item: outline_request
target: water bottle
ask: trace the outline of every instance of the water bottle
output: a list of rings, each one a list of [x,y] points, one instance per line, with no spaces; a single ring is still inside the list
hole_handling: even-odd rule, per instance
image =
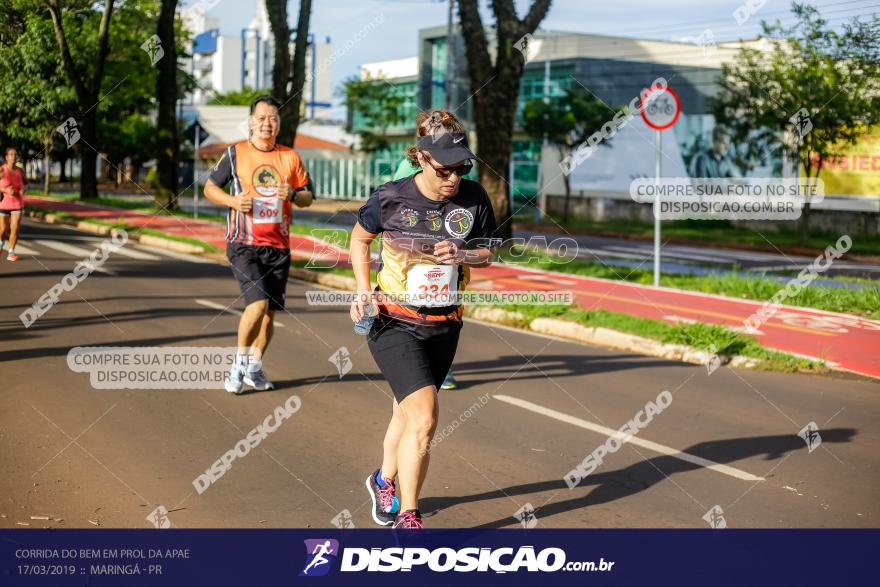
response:
[[[374,304],[369,303],[364,306],[364,316],[354,324],[354,331],[356,334],[364,336],[368,334],[371,329],[376,316],[378,315],[378,310]]]

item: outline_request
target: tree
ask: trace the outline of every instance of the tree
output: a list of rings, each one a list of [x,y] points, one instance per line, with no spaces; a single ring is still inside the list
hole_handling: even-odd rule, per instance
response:
[[[541,140],[546,137],[549,144],[554,145],[557,149],[561,160],[570,155],[573,149],[587,140],[589,136],[601,129],[602,125],[612,119],[616,112],[579,86],[574,86],[567,90],[564,96],[550,98],[547,102],[540,100],[532,100],[526,103],[523,112],[523,130],[533,138]],[[569,174],[562,174],[565,191],[563,221],[568,221],[570,197],[570,181]],[[610,147],[608,141],[603,141],[602,145]]]
[[[495,36],[496,54],[493,60],[489,52],[489,44],[479,11],[477,0],[459,0],[458,4],[462,33],[465,43],[468,77],[473,95],[480,182],[489,194],[499,227],[499,237],[507,239],[512,235],[511,212],[509,205],[509,170],[516,109],[525,62],[524,51],[518,50],[515,44],[522,48],[525,35],[533,33],[548,12],[551,0],[534,0],[522,21],[517,15],[513,0],[492,0],[491,4],[495,19]]]
[[[0,42],[0,77],[6,81],[0,85],[0,125],[5,133],[16,145],[24,158],[29,158],[31,153],[43,160],[43,169],[49,169],[52,155],[67,151],[66,144],[59,148],[60,136],[56,134],[56,127],[63,118],[62,114],[76,107],[76,95],[67,83],[56,57],[51,20],[44,12],[35,13],[21,2],[18,6],[8,4],[0,15],[5,23],[15,23],[14,35],[3,35],[4,42]],[[45,173],[43,188],[46,193],[49,188],[49,174]]]
[[[208,102],[209,105],[232,106],[236,105],[241,106],[249,106],[258,96],[270,93],[270,90],[261,88],[255,89],[246,86],[241,90],[233,90],[226,93],[222,93],[214,94]]]
[[[717,122],[729,128],[735,141],[748,145],[745,160],[751,163],[765,159],[768,152],[782,147],[794,165],[803,168],[807,181],[818,179],[825,162],[856,142],[873,126],[880,124],[880,17],[874,15],[872,21],[864,22],[857,16],[838,30],[831,29],[814,7],[794,2],[791,9],[798,21],[790,27],[763,22],[763,49],[743,47],[733,63],[723,64],[719,82],[721,89],[708,105]],[[799,226],[802,239],[806,239],[809,227],[810,206],[807,202],[802,212]]]
[[[161,0],[161,8],[157,24],[157,37],[164,54],[156,63],[158,69],[156,83],[157,115],[157,127],[156,138],[158,154],[157,161],[157,170],[160,189],[156,196],[159,203],[170,210],[179,210],[177,198],[178,190],[178,175],[179,143],[177,133],[176,105],[178,96],[177,72],[178,68],[175,32],[175,17],[177,0]]]
[[[104,7],[97,33],[97,47],[87,55],[81,55],[79,64],[74,60],[65,26],[66,16],[73,20],[76,16],[63,10],[60,0],[44,0],[45,6],[48,10],[53,24],[54,34],[62,60],[64,70],[69,82],[75,90],[81,118],[77,125],[81,136],[78,147],[81,156],[82,166],[80,182],[80,198],[98,198],[96,166],[99,146],[97,109],[104,73],[104,69],[109,49],[110,24],[116,0],[104,0]]]
[[[279,136],[293,146],[300,120],[302,93],[305,81],[305,61],[308,44],[309,28],[311,9],[311,0],[300,0],[300,8],[297,26],[294,53],[291,59],[289,44],[291,33],[288,23],[287,8],[287,0],[266,0],[266,6],[274,40],[274,58],[272,74],[272,95],[282,103],[280,131]]]
[[[387,133],[389,127],[407,121],[403,111],[404,100],[395,87],[384,79],[368,77],[362,80],[353,75],[344,82],[342,92],[348,113],[347,132],[358,132],[361,138],[360,149],[365,152],[373,153],[390,149]]]

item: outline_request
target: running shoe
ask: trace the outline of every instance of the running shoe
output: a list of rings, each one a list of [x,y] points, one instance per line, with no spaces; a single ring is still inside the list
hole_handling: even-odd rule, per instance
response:
[[[422,529],[423,527],[420,511],[416,509],[417,510],[408,510],[400,513],[395,517],[393,528],[396,529],[400,528],[405,529]]]
[[[228,372],[224,381],[224,386],[227,392],[228,392],[238,395],[242,393],[244,389],[245,375],[245,370],[243,366],[235,363]]]
[[[387,526],[394,523],[396,515],[399,511],[399,501],[395,494],[396,488],[392,480],[385,480],[385,488],[380,487],[376,480],[376,476],[379,472],[377,468],[367,479],[365,483],[367,489],[370,494],[373,503],[372,516],[375,522],[379,525]]]
[[[244,375],[243,382],[259,391],[271,390],[275,387],[273,383],[269,381],[262,369],[262,362],[253,362],[248,364],[247,369]]]
[[[453,375],[453,372],[450,370],[447,374],[442,384],[441,385],[441,389],[446,390],[452,390],[458,388],[458,384]]]
[[[7,258],[8,261],[15,261],[19,260],[19,256],[17,254],[13,253],[9,253],[6,258]]]

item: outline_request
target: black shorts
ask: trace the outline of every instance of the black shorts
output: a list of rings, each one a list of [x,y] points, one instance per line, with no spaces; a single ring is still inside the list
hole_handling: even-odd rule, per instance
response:
[[[376,363],[387,380],[398,403],[420,388],[432,385],[439,389],[451,366],[457,349],[460,331],[460,327],[444,329],[433,335],[418,336],[409,330],[395,327],[396,320],[380,316],[376,320],[368,336],[368,345]]]
[[[269,310],[284,310],[286,288],[290,267],[290,250],[266,246],[254,246],[237,243],[227,243],[227,257],[230,262],[232,270],[247,305],[262,300],[268,300]]]

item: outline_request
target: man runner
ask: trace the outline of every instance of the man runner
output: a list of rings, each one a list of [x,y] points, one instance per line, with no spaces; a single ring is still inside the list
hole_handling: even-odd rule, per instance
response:
[[[237,354],[225,380],[225,388],[229,393],[242,394],[245,383],[257,390],[273,389],[262,368],[262,358],[272,337],[275,311],[284,309],[286,286],[290,267],[289,230],[291,219],[291,199],[299,207],[310,206],[314,196],[314,188],[300,158],[293,149],[276,143],[280,125],[280,102],[265,94],[255,99],[250,108],[249,139],[228,147],[206,182],[204,195],[211,202],[228,208],[226,240],[228,258],[246,304],[239,323],[237,341]],[[228,195],[223,189],[231,181],[231,190]]]

